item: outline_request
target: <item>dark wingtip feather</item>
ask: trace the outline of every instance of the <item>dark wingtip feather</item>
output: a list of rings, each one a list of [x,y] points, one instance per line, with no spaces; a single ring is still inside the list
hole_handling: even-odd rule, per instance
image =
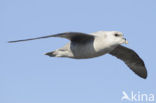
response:
[[[145,79],[147,78],[147,74],[146,73],[142,75],[138,75],[142,78]]]
[[[13,41],[9,41],[6,43],[13,43]]]
[[[137,75],[144,79],[148,78],[147,77],[148,72],[147,74],[147,68],[146,70],[145,66],[141,65],[135,65],[134,67],[130,67]]]
[[[142,77],[144,79],[148,78],[147,77],[147,71],[144,71],[143,75],[140,75],[140,77]]]

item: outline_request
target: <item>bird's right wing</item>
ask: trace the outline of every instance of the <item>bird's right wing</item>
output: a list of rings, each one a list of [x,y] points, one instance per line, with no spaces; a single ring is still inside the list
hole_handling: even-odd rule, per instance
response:
[[[118,58],[124,61],[130,69],[136,73],[136,74],[145,79],[147,76],[147,71],[145,65],[143,61],[137,54],[135,54],[137,53],[132,50],[126,47],[119,45],[119,46],[114,49],[114,50],[109,53],[110,54],[117,57]]]
[[[64,32],[66,33],[61,33],[52,35],[44,36],[35,38],[25,39],[21,40],[9,41],[9,43],[13,43],[17,42],[28,41],[33,40],[46,38],[53,37],[58,37],[65,38],[72,41],[72,42],[76,42],[81,43],[85,42],[89,40],[93,40],[94,38],[94,36],[92,35],[87,34],[79,32]]]

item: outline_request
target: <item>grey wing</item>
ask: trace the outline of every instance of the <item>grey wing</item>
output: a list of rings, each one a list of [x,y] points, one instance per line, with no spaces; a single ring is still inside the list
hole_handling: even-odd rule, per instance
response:
[[[123,60],[128,67],[139,76],[145,79],[147,78],[147,71],[143,60],[132,50],[123,46],[119,45],[119,46],[109,53],[114,56],[115,56],[120,59]]]
[[[66,33],[62,33],[51,35],[45,36],[34,38],[20,40],[10,41],[8,42],[11,43],[19,42],[33,40],[46,38],[53,37],[60,37],[65,38],[74,42],[77,42],[82,43],[87,41],[90,40],[94,39],[94,36],[92,35],[87,34],[78,32],[64,32]]]

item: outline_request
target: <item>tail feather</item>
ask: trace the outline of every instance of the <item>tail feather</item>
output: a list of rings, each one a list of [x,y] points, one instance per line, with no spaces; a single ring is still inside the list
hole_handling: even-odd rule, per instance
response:
[[[55,57],[57,55],[53,53],[56,51],[52,51],[52,52],[45,53],[45,55],[47,55],[51,57]]]

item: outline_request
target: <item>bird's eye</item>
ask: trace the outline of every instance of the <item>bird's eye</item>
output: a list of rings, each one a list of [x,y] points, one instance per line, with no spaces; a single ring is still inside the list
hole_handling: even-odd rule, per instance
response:
[[[114,34],[114,36],[119,37],[117,36],[121,36],[118,34]]]

